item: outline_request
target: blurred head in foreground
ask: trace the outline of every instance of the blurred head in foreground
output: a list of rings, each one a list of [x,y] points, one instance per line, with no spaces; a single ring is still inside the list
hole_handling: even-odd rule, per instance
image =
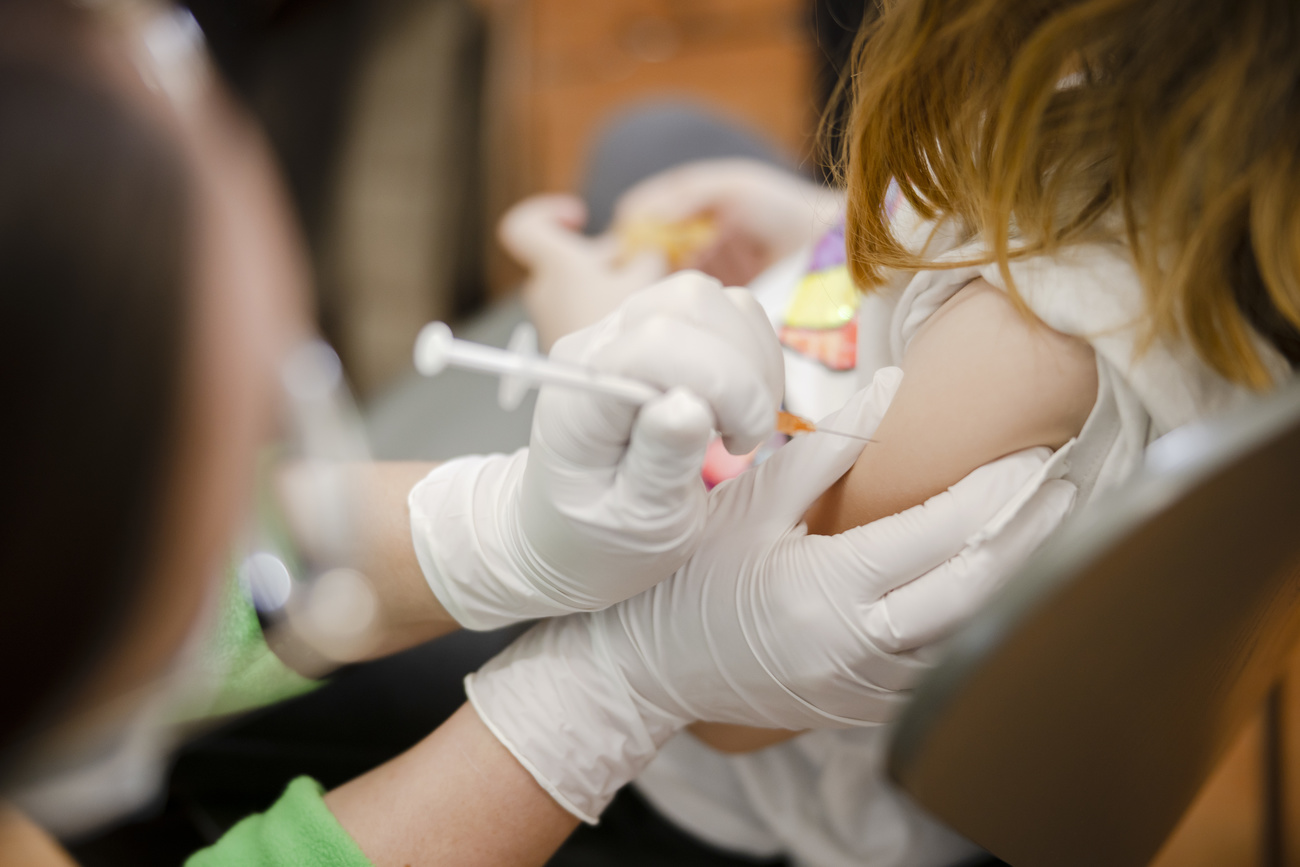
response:
[[[305,268],[301,248],[263,143],[215,85],[191,20],[155,4],[0,1],[0,367],[6,422],[0,429],[0,455],[6,480],[0,500],[0,671],[7,692],[0,706],[0,780],[53,744],[74,741],[126,717],[184,644],[221,564],[250,484],[256,448],[272,423],[274,367],[285,348],[304,333]]]

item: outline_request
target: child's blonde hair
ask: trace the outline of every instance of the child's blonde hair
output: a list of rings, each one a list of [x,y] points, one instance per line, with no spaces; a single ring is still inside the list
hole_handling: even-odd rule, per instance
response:
[[[1005,275],[1010,258],[1096,238],[1127,240],[1145,286],[1152,334],[1184,335],[1209,364],[1231,380],[1262,388],[1272,382],[1252,336],[1261,332],[1295,361],[1300,319],[1300,4],[1282,0],[884,0],[878,17],[860,34],[845,94],[852,99],[844,137],[844,181],[848,188],[847,241],[851,273],[865,290],[880,284],[883,267],[924,268],[892,236],[883,205],[891,179],[923,218],[951,217],[984,238]]]

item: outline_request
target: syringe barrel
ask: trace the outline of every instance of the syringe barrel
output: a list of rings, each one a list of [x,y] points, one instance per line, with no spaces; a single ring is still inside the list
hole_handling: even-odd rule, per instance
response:
[[[426,375],[435,375],[447,366],[477,371],[539,384],[553,384],[597,393],[638,406],[662,394],[661,390],[642,382],[621,376],[601,373],[538,356],[522,355],[495,347],[454,338],[444,323],[432,323],[423,329],[417,341],[415,356],[417,369]]]

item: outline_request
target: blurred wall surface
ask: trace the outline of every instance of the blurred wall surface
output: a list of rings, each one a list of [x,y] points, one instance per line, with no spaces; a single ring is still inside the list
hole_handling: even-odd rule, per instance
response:
[[[418,329],[430,319],[452,319],[461,304],[471,301],[480,283],[481,224],[477,164],[478,149],[480,25],[472,9],[460,0],[372,0],[373,26],[353,83],[348,122],[340,150],[334,195],[322,252],[322,281],[333,294],[339,346],[361,393],[371,393],[411,368],[411,352]]]
[[[410,367],[410,350],[417,327],[429,318],[448,318],[475,305],[482,292],[480,192],[478,165],[483,32],[480,16],[469,0],[188,0],[228,81],[258,117],[279,158],[307,235],[317,272],[318,302],[322,328],[341,353],[356,388],[370,395]]]

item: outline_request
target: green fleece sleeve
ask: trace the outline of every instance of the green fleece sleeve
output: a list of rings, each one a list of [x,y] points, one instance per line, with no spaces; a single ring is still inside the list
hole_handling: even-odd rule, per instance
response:
[[[185,867],[374,867],[323,802],[324,789],[309,777],[299,777],[292,782],[281,797],[268,811],[245,818],[213,845],[196,853],[187,860]]]

